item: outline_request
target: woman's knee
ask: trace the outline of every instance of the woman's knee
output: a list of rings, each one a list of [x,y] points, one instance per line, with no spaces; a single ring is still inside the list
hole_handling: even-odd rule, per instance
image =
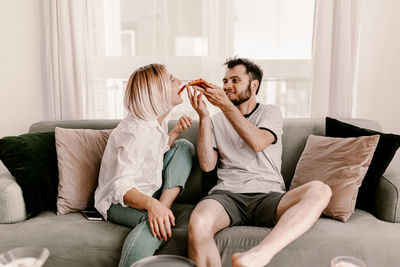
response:
[[[193,158],[195,154],[195,150],[193,144],[188,141],[189,140],[183,139],[178,139],[170,149],[165,155],[164,158],[164,168],[168,168],[171,165],[176,165],[174,166],[175,168],[177,164],[182,167],[186,166],[190,168],[192,167]]]
[[[168,180],[166,184],[167,188],[178,185],[183,188],[190,173],[192,168],[194,153],[194,146],[188,141],[184,139],[179,139],[170,150],[164,159],[164,177]]]
[[[186,139],[178,139],[171,148],[175,148],[177,150],[181,151],[181,153],[186,153],[191,156],[193,157],[195,153],[194,145],[189,141]]]

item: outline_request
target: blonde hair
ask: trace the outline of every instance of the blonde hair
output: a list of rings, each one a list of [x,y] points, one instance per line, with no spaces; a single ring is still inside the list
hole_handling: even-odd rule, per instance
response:
[[[158,64],[150,64],[137,69],[133,72],[129,79],[126,89],[124,101],[126,109],[136,117],[145,120],[154,120],[172,108],[172,105],[170,99],[170,86],[171,86],[167,71],[164,65]]]

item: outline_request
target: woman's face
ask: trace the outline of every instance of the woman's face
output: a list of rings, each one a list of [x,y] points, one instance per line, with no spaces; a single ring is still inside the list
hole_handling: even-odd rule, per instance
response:
[[[183,102],[182,96],[178,94],[180,87],[180,86],[182,83],[179,79],[173,76],[172,74],[168,73],[170,79],[171,89],[171,103],[174,107],[175,106]]]

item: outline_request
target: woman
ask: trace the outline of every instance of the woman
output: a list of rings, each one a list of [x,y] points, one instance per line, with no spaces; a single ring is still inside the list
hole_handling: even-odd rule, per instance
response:
[[[192,124],[192,119],[185,116],[181,117],[176,125],[168,135],[166,117],[173,107],[183,102],[182,98],[178,93],[181,81],[170,74],[163,65],[151,64],[136,70],[131,76],[128,82],[125,95],[125,106],[128,111],[127,117],[121,121],[111,134],[104,152],[100,169],[98,185],[95,194],[95,206],[105,219],[111,222],[133,228],[124,243],[119,266],[129,266],[134,262],[142,258],[153,255],[163,240],[167,240],[172,235],[170,227],[174,225],[175,217],[170,209],[174,200],[183,189],[191,169],[194,152],[194,147],[189,141],[181,139],[176,141],[177,137]]]

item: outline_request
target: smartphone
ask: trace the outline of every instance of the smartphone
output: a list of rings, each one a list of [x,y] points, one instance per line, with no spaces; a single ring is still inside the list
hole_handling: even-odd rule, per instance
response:
[[[96,221],[100,221],[104,219],[103,218],[100,213],[96,212],[98,211],[90,210],[85,210],[81,211],[82,215],[88,220]]]

